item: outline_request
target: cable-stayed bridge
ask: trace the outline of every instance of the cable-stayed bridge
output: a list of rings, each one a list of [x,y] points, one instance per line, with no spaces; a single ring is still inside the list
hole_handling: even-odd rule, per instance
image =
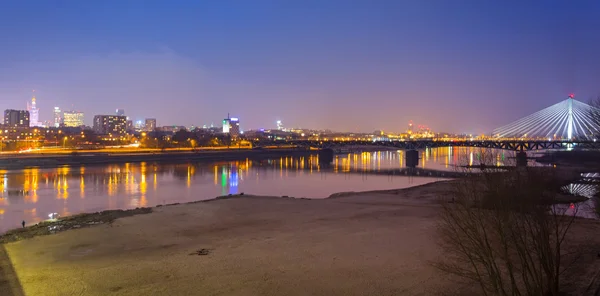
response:
[[[300,147],[310,147],[323,149],[328,148],[371,146],[378,146],[408,150],[442,147],[475,147],[499,149],[522,151],[528,150],[557,149],[571,148],[576,147],[586,149],[600,149],[600,142],[596,138],[600,133],[600,109],[575,100],[571,94],[567,99],[494,130],[491,136],[484,139],[464,139],[454,140],[432,139],[389,140],[383,141],[348,140],[344,141],[318,140],[302,140],[260,141],[254,142],[255,146],[284,145],[292,145]]]
[[[491,136],[481,140],[457,140],[453,141],[430,139],[392,140],[382,141],[359,141],[355,140],[345,141],[301,140],[283,141],[290,144],[320,148],[324,148],[340,146],[373,145],[396,147],[403,149],[417,149],[433,147],[462,146],[517,150],[558,149],[572,146],[577,143],[582,148],[597,148],[596,141],[600,133],[600,108],[575,100],[571,94],[567,99],[494,130]],[[260,145],[274,142],[268,141],[261,141],[254,143]]]
[[[512,138],[535,139],[566,140],[570,141],[593,140],[600,132],[599,128],[600,118],[600,109],[575,100],[571,94],[567,99],[537,112],[494,130],[492,135],[496,138]]]
[[[416,150],[420,149],[442,147],[476,147],[519,151],[516,156],[518,166],[527,166],[527,156],[525,151],[534,150],[559,149],[570,149],[574,148],[587,149],[600,149],[600,142],[595,137],[600,134],[600,109],[575,100],[571,94],[567,99],[495,130],[491,136],[483,139],[463,139],[453,140],[439,139],[377,140],[370,141],[360,140],[331,141],[325,140],[263,140],[254,142],[255,147],[279,145],[321,149],[319,156],[327,162],[332,162],[335,148],[358,148],[368,146],[376,146],[406,150],[405,154],[407,167],[416,167],[419,157]]]
[[[523,151],[549,149],[581,148],[586,149],[600,149],[600,142],[595,137],[600,134],[600,109],[576,100],[570,95],[567,99],[537,112],[494,130],[492,135],[484,139],[469,139],[451,140],[429,139],[392,140],[380,141],[350,140],[343,141],[321,140],[265,140],[253,142],[255,146],[290,145],[300,147],[307,147],[325,149],[333,149],[346,147],[377,146],[407,150],[442,147],[475,147]]]

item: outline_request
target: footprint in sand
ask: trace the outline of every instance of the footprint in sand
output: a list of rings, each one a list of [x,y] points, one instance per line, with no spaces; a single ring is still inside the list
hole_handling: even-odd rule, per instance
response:
[[[210,254],[212,250],[210,249],[200,249],[196,251],[189,254],[190,255],[205,256]]]

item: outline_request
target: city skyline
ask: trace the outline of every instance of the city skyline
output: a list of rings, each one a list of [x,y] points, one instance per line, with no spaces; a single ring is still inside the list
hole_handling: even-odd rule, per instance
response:
[[[42,118],[35,122],[31,121],[31,127],[44,127],[48,128],[69,127],[89,127],[93,129],[95,121],[93,119],[90,125],[85,120],[84,112],[76,110],[62,110],[58,105],[52,108],[52,113],[48,119]],[[131,118],[125,114],[125,109],[117,108],[113,114],[107,113],[95,114],[91,117],[102,116],[123,116],[136,125],[141,125],[147,130],[151,130],[162,126],[157,124],[157,118],[143,117]],[[226,119],[222,120],[221,126],[224,133],[229,133],[233,121],[236,123],[236,134],[244,130],[240,128],[239,118],[233,117],[228,113]],[[209,128],[220,127],[212,122],[209,124],[194,124],[187,126],[179,124],[162,125],[166,127],[171,126],[180,126],[188,128],[196,127],[197,128]],[[266,128],[253,128],[247,130],[262,130],[266,129],[275,130],[285,130],[283,126],[282,120],[276,120],[273,126],[266,125]],[[408,128],[403,130],[401,125],[395,130],[389,130],[386,132],[395,133],[400,133],[412,131],[413,120],[407,122]],[[4,110],[31,111],[31,105],[27,101],[27,109],[22,109],[16,108]],[[419,125],[419,129],[430,131],[428,125]],[[32,102],[37,102],[35,95],[32,98]],[[348,131],[342,130],[337,132],[357,132],[355,131]],[[329,130],[325,128],[317,128],[317,130]],[[303,127],[292,127],[292,129],[298,129]],[[374,132],[385,131],[381,129]],[[38,112],[40,108],[35,108]],[[152,128],[148,129],[149,124]]]
[[[60,10],[48,3],[40,3],[34,7],[14,1],[0,3],[0,24],[7,28],[0,35],[9,45],[0,50],[0,109],[22,109],[35,88],[41,121],[51,121],[54,107],[85,112],[88,126],[94,115],[113,114],[117,108],[124,109],[132,119],[157,118],[159,125],[219,125],[225,114],[232,113],[243,120],[243,129],[276,128],[276,120],[283,120],[285,126],[359,132],[404,130],[408,120],[428,124],[434,131],[484,133],[563,100],[572,91],[583,103],[599,94],[600,64],[594,54],[600,50],[600,43],[594,31],[600,22],[595,16],[600,10],[600,4],[592,1],[560,2],[543,6],[512,1],[497,4],[472,1],[450,4],[446,1],[429,1],[425,3],[399,3],[395,1],[358,2],[348,6],[339,1],[278,4],[268,1],[228,4],[164,3],[143,5],[110,1],[100,4],[68,2]]]

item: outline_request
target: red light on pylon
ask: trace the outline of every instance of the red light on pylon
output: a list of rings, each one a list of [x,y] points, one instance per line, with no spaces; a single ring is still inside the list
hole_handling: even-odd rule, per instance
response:
[[[569,98],[572,98],[570,99],[574,98],[574,94],[572,92],[569,96]]]

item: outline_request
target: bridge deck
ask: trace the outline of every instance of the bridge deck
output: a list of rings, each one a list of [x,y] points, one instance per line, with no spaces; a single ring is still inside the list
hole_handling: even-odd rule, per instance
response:
[[[485,140],[446,141],[430,140],[400,141],[323,141],[301,140],[294,140],[290,141],[257,141],[253,144],[257,146],[294,145],[298,147],[327,148],[336,148],[356,146],[376,146],[388,148],[395,148],[405,150],[445,147],[474,147],[521,151],[576,148],[581,149],[600,149],[600,142],[592,141],[552,141],[530,140],[505,140],[501,141]]]

